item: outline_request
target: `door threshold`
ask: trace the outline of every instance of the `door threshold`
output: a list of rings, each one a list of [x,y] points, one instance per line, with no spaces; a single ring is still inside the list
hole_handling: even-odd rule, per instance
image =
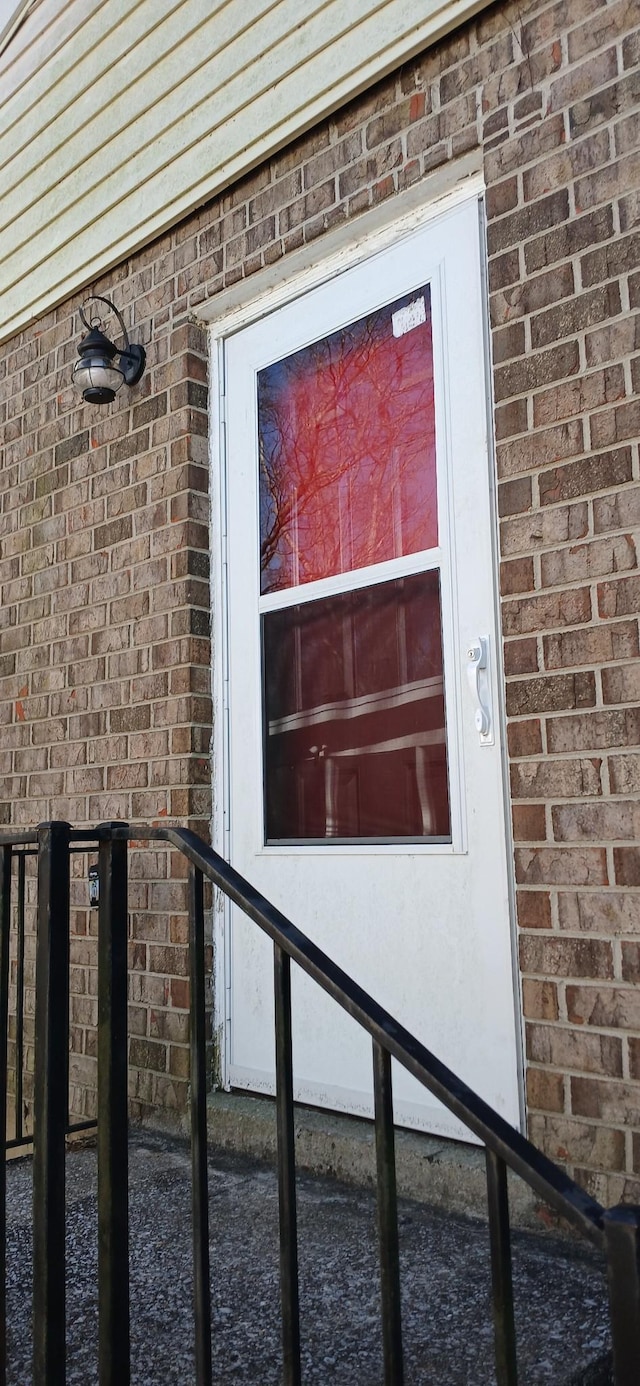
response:
[[[398,1195],[442,1210],[487,1220],[485,1157],[483,1148],[396,1127],[396,1163]],[[375,1184],[375,1161],[373,1121],[295,1104],[295,1143],[297,1168],[314,1174],[325,1175],[363,1188]],[[276,1156],[275,1098],[239,1092],[216,1091],[208,1096],[208,1148],[241,1154],[273,1163]],[[550,1214],[523,1181],[509,1173],[509,1197],[512,1226],[539,1229],[549,1225]]]

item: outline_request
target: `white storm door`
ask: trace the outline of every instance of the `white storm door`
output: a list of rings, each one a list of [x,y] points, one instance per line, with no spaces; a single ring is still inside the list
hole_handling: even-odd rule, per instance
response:
[[[227,428],[228,738],[230,862],[437,1055],[512,1122],[520,1123],[500,718],[498,714],[495,609],[478,205],[474,198],[226,340],[225,355]],[[294,1079],[297,1100],[354,1113],[372,1114],[370,1041],[338,1007],[294,967],[293,990]],[[229,922],[231,1006],[229,1084],[258,1092],[274,1092],[273,946],[235,909]],[[464,1135],[458,1123],[402,1069],[394,1067],[395,1114],[399,1123],[450,1136]]]

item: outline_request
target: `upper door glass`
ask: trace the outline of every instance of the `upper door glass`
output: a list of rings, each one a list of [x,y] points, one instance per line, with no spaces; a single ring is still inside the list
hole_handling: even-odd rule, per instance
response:
[[[433,366],[430,290],[426,285],[258,372],[258,420],[260,491],[261,591],[262,595],[434,548],[438,544]]]

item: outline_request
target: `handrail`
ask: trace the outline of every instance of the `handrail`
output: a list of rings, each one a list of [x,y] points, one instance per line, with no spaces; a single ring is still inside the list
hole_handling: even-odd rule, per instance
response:
[[[97,848],[99,857],[98,1000],[98,1156],[100,1380],[107,1386],[129,1386],[127,1099],[127,845],[158,840],[172,846],[189,861],[189,933],[192,1196],[196,1386],[212,1386],[207,1154],[204,877],[236,904],[271,940],[274,946],[275,1056],[284,1386],[301,1386],[290,966],[293,961],[370,1035],[372,1043],[384,1386],[403,1386],[403,1362],[391,1059],[395,1059],[485,1145],[497,1386],[518,1386],[507,1181],[507,1166],[607,1256],[615,1386],[637,1386],[640,1355],[640,1207],[604,1208],[471,1089],[193,831],[175,826],[113,822],[80,829],[55,821],[31,831],[0,830],[0,1036],[6,1034],[12,859],[18,857],[18,899],[24,896],[24,856],[38,854],[38,921],[36,951],[36,1048],[34,1142],[34,1386],[63,1386],[65,1378],[64,1293],[64,1153],[68,1095],[66,1089],[70,854]],[[6,1104],[6,1055],[0,1078],[0,1107]],[[3,1282],[0,1264],[0,1330],[4,1319]],[[0,1380],[5,1351],[0,1331]],[[4,1237],[0,1226],[0,1262],[4,1255]],[[4,1205],[0,1186],[0,1224]]]
[[[601,1247],[604,1208],[509,1123],[398,1022],[293,923],[192,830],[174,826],[153,826],[112,822],[90,830],[74,829],[69,836],[72,843],[98,842],[103,838],[128,842],[165,841],[177,848],[218,888],[241,909],[382,1046],[489,1148],[561,1215]],[[17,836],[9,831],[0,833],[0,844],[17,845]],[[37,833],[19,834],[20,843],[37,841]]]
[[[233,867],[189,830],[167,826],[144,833],[144,837],[165,840],[181,850],[196,867],[237,905],[380,1044],[487,1146],[562,1216],[574,1224],[596,1244],[601,1247],[603,1207],[576,1184],[568,1175],[514,1128],[396,1020],[272,904],[251,886]],[[121,832],[128,841],[139,840],[143,835],[133,824]],[[116,827],[114,836],[121,835]]]

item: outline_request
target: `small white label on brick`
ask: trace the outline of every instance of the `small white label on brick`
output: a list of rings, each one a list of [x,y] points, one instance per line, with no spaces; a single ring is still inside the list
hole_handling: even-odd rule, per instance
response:
[[[392,327],[394,337],[398,338],[420,325],[426,322],[426,310],[424,296],[421,296],[392,314]]]

